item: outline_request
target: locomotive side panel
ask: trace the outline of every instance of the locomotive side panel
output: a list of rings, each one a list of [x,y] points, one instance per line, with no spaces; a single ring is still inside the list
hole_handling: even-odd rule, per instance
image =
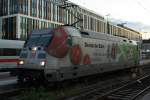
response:
[[[63,58],[61,58],[49,57],[49,63],[53,63],[53,65],[51,64],[46,64],[50,66],[45,69],[45,70],[47,74],[52,73],[56,73],[52,76],[57,76],[57,80],[62,80],[89,75],[106,72],[116,70],[122,69],[130,67],[133,67],[135,63],[134,62],[133,54],[132,54],[134,50],[133,51],[134,46],[130,43],[124,42],[124,39],[122,38],[110,37],[106,40],[104,39],[100,39],[80,37],[73,36],[71,37],[71,41],[72,45],[69,48],[69,50],[65,57]]]
[[[53,76],[57,77],[57,80],[71,79],[72,78],[78,77],[95,74],[104,72],[111,71],[124,68],[124,63],[120,62],[120,60],[122,56],[118,56],[120,55],[118,51],[116,50],[123,44],[120,40],[121,43],[116,43],[118,42],[116,41],[103,40],[88,38],[86,38],[72,37],[72,45],[69,50],[67,54],[64,58],[58,58],[49,56],[47,59],[47,65],[45,69],[46,74],[50,74]],[[125,56],[124,54],[123,56]],[[116,45],[117,44],[117,47]],[[53,72],[53,75],[52,74]],[[54,77],[53,78],[54,80]]]
[[[82,63],[83,65],[94,64],[99,64],[106,63],[108,62],[107,55],[107,50],[108,40],[102,40],[94,39],[86,38],[81,39],[83,40],[82,45],[83,56]]]

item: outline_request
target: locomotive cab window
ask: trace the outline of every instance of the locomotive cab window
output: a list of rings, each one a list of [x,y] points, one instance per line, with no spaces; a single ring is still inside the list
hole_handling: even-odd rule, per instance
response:
[[[82,35],[89,35],[89,33],[85,32],[81,32]]]
[[[36,46],[45,46],[43,47],[47,46],[51,39],[52,35],[50,34],[42,34],[44,35],[40,34],[34,34],[36,35],[32,35],[29,40],[27,44],[29,47]]]

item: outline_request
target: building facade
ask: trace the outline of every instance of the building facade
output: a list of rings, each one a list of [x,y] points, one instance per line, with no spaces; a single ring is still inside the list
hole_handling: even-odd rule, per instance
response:
[[[34,29],[48,28],[52,28],[56,27],[60,25],[69,24],[73,23],[78,20],[73,16],[76,15],[80,15],[81,19],[83,19],[83,21],[77,24],[76,27],[81,27],[82,30],[98,32],[109,34],[117,36],[125,37],[130,39],[137,40],[141,39],[141,35],[137,32],[133,30],[130,30],[126,28],[119,26],[109,22],[106,21],[104,17],[95,13],[94,12],[82,7],[78,7],[78,11],[77,13],[75,9],[65,9],[57,5],[57,0],[0,0],[0,38],[5,39],[9,39],[13,40],[17,39],[22,40],[26,40],[28,36],[29,33]]]

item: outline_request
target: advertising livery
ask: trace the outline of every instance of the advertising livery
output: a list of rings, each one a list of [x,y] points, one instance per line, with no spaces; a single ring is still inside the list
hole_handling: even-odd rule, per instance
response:
[[[90,75],[106,72],[111,71],[127,68],[136,67],[134,66],[138,65],[139,59],[139,51],[138,46],[136,42],[128,39],[114,36],[108,34],[91,32],[81,31],[73,27],[69,26],[62,26],[57,28],[51,29],[35,30],[31,33],[30,37],[26,42],[24,47],[21,53],[19,62],[18,63],[18,68],[20,73],[17,74],[19,79],[19,80],[30,79],[37,79],[43,77],[50,81],[60,81]]]

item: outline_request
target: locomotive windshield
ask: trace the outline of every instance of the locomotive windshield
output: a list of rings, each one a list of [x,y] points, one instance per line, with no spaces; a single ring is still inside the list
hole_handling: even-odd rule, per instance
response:
[[[29,40],[25,41],[28,42],[24,45],[29,47],[38,46],[42,46],[46,47],[50,41],[52,37],[51,30],[53,30],[49,28],[47,29],[33,30],[30,37],[29,36]]]
[[[27,46],[31,47],[36,46],[44,46],[44,47],[48,46],[49,41],[50,42],[52,35],[50,34],[35,34],[31,35],[31,36],[28,41],[27,44]]]

